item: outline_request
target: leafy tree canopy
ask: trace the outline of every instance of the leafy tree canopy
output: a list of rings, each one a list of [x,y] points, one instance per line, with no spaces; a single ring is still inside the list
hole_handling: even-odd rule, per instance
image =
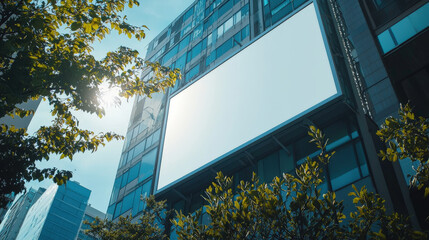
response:
[[[281,178],[277,177],[270,183],[261,183],[255,175],[250,182],[241,181],[238,186],[234,188],[232,178],[218,173],[215,181],[206,189],[204,197],[207,205],[193,213],[185,214],[180,211],[171,220],[177,239],[184,239],[324,239],[427,239],[427,234],[414,230],[407,219],[397,213],[387,214],[385,206],[385,201],[376,194],[369,192],[364,186],[360,190],[353,186],[354,190],[348,195],[353,196],[354,211],[345,215],[343,201],[338,201],[334,192],[322,193],[321,186],[324,181],[324,170],[331,157],[335,154],[326,152],[327,141],[322,133],[312,126],[309,133],[315,143],[321,151],[316,159],[307,158],[306,162],[299,166],[293,174],[284,174]],[[147,224],[143,221],[131,223],[132,217],[127,217],[115,222],[109,221],[95,222],[88,233],[92,236],[97,236],[104,240],[111,239],[118,239],[125,234],[135,233],[138,228],[142,234],[147,228]],[[157,223],[163,223],[156,226],[166,231],[169,227],[166,220],[170,214],[166,213],[164,205],[150,210],[156,209],[163,220],[152,220],[149,225],[153,226]],[[143,234],[138,237],[128,239],[151,239],[149,234]],[[140,219],[146,219],[154,213],[143,212]],[[114,235],[119,228],[122,235]],[[131,224],[133,231],[129,231]],[[109,235],[103,235],[107,231]]]
[[[74,110],[96,114],[101,118],[105,112],[100,102],[100,87],[103,82],[120,89],[120,97],[129,98],[136,94],[150,96],[152,93],[162,91],[171,86],[180,75],[179,70],[172,70],[144,60],[139,55],[138,51],[125,47],[109,52],[101,61],[94,58],[91,45],[94,41],[104,39],[112,30],[139,40],[145,37],[146,26],[135,26],[128,23],[126,18],[119,14],[126,7],[132,7],[139,4],[137,0],[60,0],[2,0],[0,4],[0,116],[24,117],[30,115],[33,111],[19,109],[16,105],[27,101],[42,98],[50,103],[54,120],[52,126],[43,126],[33,135],[29,135],[25,129],[17,129],[12,126],[1,125],[0,134],[0,207],[6,203],[5,194],[23,192],[25,180],[52,178],[55,183],[62,184],[72,176],[72,172],[59,170],[55,168],[39,169],[35,166],[36,161],[48,160],[50,154],[57,154],[63,158],[72,159],[76,152],[94,151],[107,141],[123,138],[115,133],[97,133],[79,128],[79,123],[73,114]],[[153,75],[147,79],[140,78],[141,74],[153,70]]]
[[[424,195],[426,198],[429,194],[429,119],[415,115],[412,111],[411,107],[408,104],[404,106],[401,105],[399,112],[399,118],[390,117],[385,120],[377,134],[388,146],[386,151],[380,151],[380,156],[384,160],[386,159],[394,162],[398,160],[409,159],[419,165],[414,169],[415,173],[411,179],[411,185],[416,186],[419,190],[424,188]]]

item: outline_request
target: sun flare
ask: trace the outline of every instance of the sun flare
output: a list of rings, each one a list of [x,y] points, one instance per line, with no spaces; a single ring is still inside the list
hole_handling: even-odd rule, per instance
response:
[[[102,84],[100,88],[100,94],[99,98],[101,106],[106,109],[109,108],[116,107],[120,104],[120,100],[119,95],[120,89],[117,87],[111,87],[107,84]]]

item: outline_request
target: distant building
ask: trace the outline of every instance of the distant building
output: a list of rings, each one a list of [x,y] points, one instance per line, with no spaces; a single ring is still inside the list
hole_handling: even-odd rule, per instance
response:
[[[0,222],[1,224],[8,210],[11,206],[16,196],[15,193],[11,193],[13,194],[7,194],[4,196],[7,200],[8,202],[8,203],[5,208],[0,208]],[[0,197],[4,197],[3,196],[1,196]]]
[[[5,216],[3,221],[0,226],[0,239],[5,240],[12,240],[16,239],[22,224],[30,208],[39,198],[45,191],[46,189],[40,187],[37,191],[31,187],[27,192],[19,197],[9,209]]]
[[[79,232],[77,239],[80,240],[96,240],[96,238],[91,237],[85,234],[84,231],[88,229],[89,229],[90,226],[89,225],[84,223],[85,220],[91,223],[97,218],[95,217],[97,217],[101,219],[105,219],[106,215],[102,212],[88,205],[85,211],[84,218],[83,216],[82,222],[80,227]]]
[[[17,117],[13,118],[7,116],[0,118],[0,124],[5,124],[10,126],[13,125],[17,128],[28,128],[29,125],[33,117],[33,115],[32,115],[22,118]],[[31,100],[27,102],[20,104],[17,105],[17,107],[26,110],[32,110],[36,111],[41,101],[41,99],[37,99],[39,100]]]
[[[91,191],[76,183],[78,182],[68,181],[66,185],[59,186],[55,184],[50,186],[29,210],[16,239],[21,240],[46,240],[50,239],[55,240],[59,239],[66,240],[76,240],[78,233]]]

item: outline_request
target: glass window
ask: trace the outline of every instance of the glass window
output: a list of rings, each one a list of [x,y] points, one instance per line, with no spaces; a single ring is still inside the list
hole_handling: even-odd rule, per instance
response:
[[[195,8],[195,15],[194,20],[197,24],[198,23],[204,18],[204,13],[206,2],[205,0],[200,0],[196,3]]]
[[[249,25],[246,25],[241,31],[241,40],[244,40],[248,35],[249,37]]]
[[[225,28],[224,26],[224,32],[226,32],[234,25],[232,16],[231,18],[227,20],[224,24]]]
[[[146,140],[145,138],[144,140],[143,140],[138,144],[135,146],[134,154],[133,158],[140,154],[141,153],[145,150]]]
[[[238,23],[241,19],[241,11],[239,11],[235,14],[234,14],[233,18],[233,22],[234,24]]]
[[[119,192],[120,186],[121,188],[122,175],[118,177],[115,180],[111,196],[110,201],[111,205],[112,204],[117,200],[117,196]]]
[[[146,148],[147,148],[151,147],[153,143],[152,138],[153,140],[153,135],[151,135],[147,137],[146,142]]]
[[[181,33],[181,36],[183,36],[187,34],[192,28],[193,26],[193,22],[190,23],[186,26],[184,27]],[[191,36],[190,34],[189,36]]]
[[[131,136],[131,138],[133,138],[137,137],[138,133],[138,126],[136,126],[133,130]]]
[[[303,4],[303,3],[307,1],[308,0],[294,0],[293,2],[294,8],[296,8]]]
[[[355,143],[355,145],[356,149],[359,163],[363,177],[368,176],[369,174],[369,172],[365,155],[362,144],[359,140],[358,142]]]
[[[127,156],[128,152],[124,152],[126,153],[122,153],[119,165],[119,168],[123,166],[125,163]]]
[[[416,32],[419,32],[425,29],[429,24],[429,2],[422,7],[417,10],[411,14],[408,17],[412,25]]]
[[[177,59],[175,68],[177,68],[181,70],[182,71],[186,70],[185,69],[186,61],[186,53],[183,54]]]
[[[222,16],[224,14],[229,10],[231,9],[233,5],[233,1],[229,0],[225,3],[225,4],[220,7],[218,11],[218,16]]]
[[[192,50],[188,52],[188,57],[187,62],[189,62],[194,58],[200,54],[202,50],[202,41],[201,41],[191,49]]]
[[[122,201],[117,204],[116,205],[115,212],[113,217],[114,219],[118,217],[121,213]]]
[[[142,157],[140,170],[139,177],[139,182],[140,182],[146,179],[152,175],[154,170],[155,161],[156,161],[157,148],[155,148],[149,152]]]
[[[203,32],[203,25],[201,24],[199,25],[194,29],[193,34],[193,40],[197,39],[201,37]]]
[[[206,61],[206,66],[207,66],[211,63],[216,59],[216,53],[217,52],[213,51],[207,56]]]
[[[185,21],[190,17],[193,15],[194,11],[194,7],[191,7],[183,16],[183,21]]]
[[[186,75],[185,80],[188,81],[189,81],[195,76],[199,73],[199,64],[198,64],[195,66],[191,69],[190,69]]]
[[[160,137],[161,129],[158,129],[157,131],[153,133],[153,136],[152,143],[155,143],[159,141]]]
[[[355,181],[360,179],[359,168],[358,170],[357,161],[352,143],[350,143],[337,149],[329,164],[329,169],[332,187],[334,191]]]
[[[216,49],[216,58],[218,58],[224,54],[229,50],[232,48],[232,39],[233,38],[229,39],[224,43]]]
[[[184,38],[182,40],[179,44],[179,48],[178,50],[179,52],[184,49],[189,45],[190,41],[190,35],[189,35]]]
[[[233,46],[238,45],[239,45],[239,44],[241,41],[241,31],[237,33],[233,36]]]
[[[151,193],[150,188],[151,190],[151,187],[152,181],[149,181],[142,186],[141,196],[144,198],[150,195]],[[144,201],[140,201],[139,204],[138,212],[142,211],[145,207],[145,203]]]
[[[258,175],[262,181],[268,183],[272,181],[274,177],[279,176],[280,172],[279,173],[280,168],[279,161],[279,154],[280,153],[276,152],[275,153],[270,155],[259,161],[258,162]]]
[[[133,191],[127,195],[123,198],[121,212],[121,214],[132,208],[134,197],[135,191]]]
[[[128,182],[128,177],[129,171],[127,171],[122,175],[121,188],[125,186]]]
[[[127,181],[128,183],[132,181],[136,178],[138,177],[140,166],[140,162],[138,162],[138,163],[134,165],[134,166],[130,168],[128,176],[128,181]]]
[[[283,149],[279,151],[279,160],[280,164],[279,165],[281,174],[284,173],[291,173],[295,168],[295,166],[292,152],[290,148],[286,148],[289,150],[289,153],[288,153],[284,150]]]
[[[113,217],[115,207],[114,203],[113,205],[110,205],[107,210],[107,215],[110,215],[108,216]]]
[[[404,19],[400,21],[391,27],[392,32],[398,43],[399,44],[404,42],[416,34],[416,31],[415,31],[409,18],[404,18]]]
[[[209,47],[212,43],[212,33],[210,33],[207,38],[207,44]]]
[[[146,130],[148,128],[144,123],[143,121],[141,124],[140,122],[139,133],[139,134]]]
[[[173,56],[177,54],[179,46],[177,45],[174,47],[168,52],[166,54],[162,59],[162,62],[163,64],[169,61]]]
[[[134,148],[132,148],[128,153],[126,163],[128,163],[132,160],[134,152]]]
[[[217,38],[219,38],[223,35],[224,31],[224,25],[223,24],[217,28]]]
[[[141,196],[143,185],[135,190],[133,203],[132,216],[136,216],[138,214],[139,210],[139,207],[141,200],[142,202],[141,198],[142,194]]]
[[[249,4],[246,4],[241,10],[241,18],[242,18],[248,15],[249,11]]]
[[[396,45],[390,33],[390,30],[387,30],[385,31],[379,35],[378,34],[378,39],[382,48],[383,52],[386,53],[390,51],[391,50],[396,47]]]

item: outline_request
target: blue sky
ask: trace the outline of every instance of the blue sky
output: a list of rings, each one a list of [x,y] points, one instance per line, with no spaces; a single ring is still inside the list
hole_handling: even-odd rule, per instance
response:
[[[94,207],[104,212],[107,210],[109,200],[122,148],[123,141],[115,141],[109,143],[103,148],[94,153],[76,154],[72,162],[66,159],[59,160],[57,156],[52,156],[51,160],[42,162],[37,166],[44,167],[56,167],[62,169],[72,170],[74,174],[73,180],[78,182],[85,187],[92,191],[89,203]],[[119,36],[113,33],[101,42],[94,43],[94,55],[98,58],[102,58],[108,51],[113,50],[122,45],[138,50],[143,57],[146,55],[147,47],[150,41],[160,33],[170,23],[191,4],[195,0],[140,0],[140,6],[125,10],[124,14],[127,15],[129,22],[136,25],[146,25],[150,28],[146,33],[146,39],[139,41],[123,36]],[[123,100],[121,107],[107,107],[105,118],[99,119],[97,116],[80,113],[76,114],[80,122],[80,127],[86,129],[90,129],[96,132],[114,131],[125,136],[132,107],[133,99],[127,101]],[[51,120],[50,106],[42,101],[28,129],[30,134],[34,132],[41,126],[49,125]],[[52,183],[49,179],[41,182],[35,181],[29,183],[25,186],[34,188],[43,187],[47,188]]]

